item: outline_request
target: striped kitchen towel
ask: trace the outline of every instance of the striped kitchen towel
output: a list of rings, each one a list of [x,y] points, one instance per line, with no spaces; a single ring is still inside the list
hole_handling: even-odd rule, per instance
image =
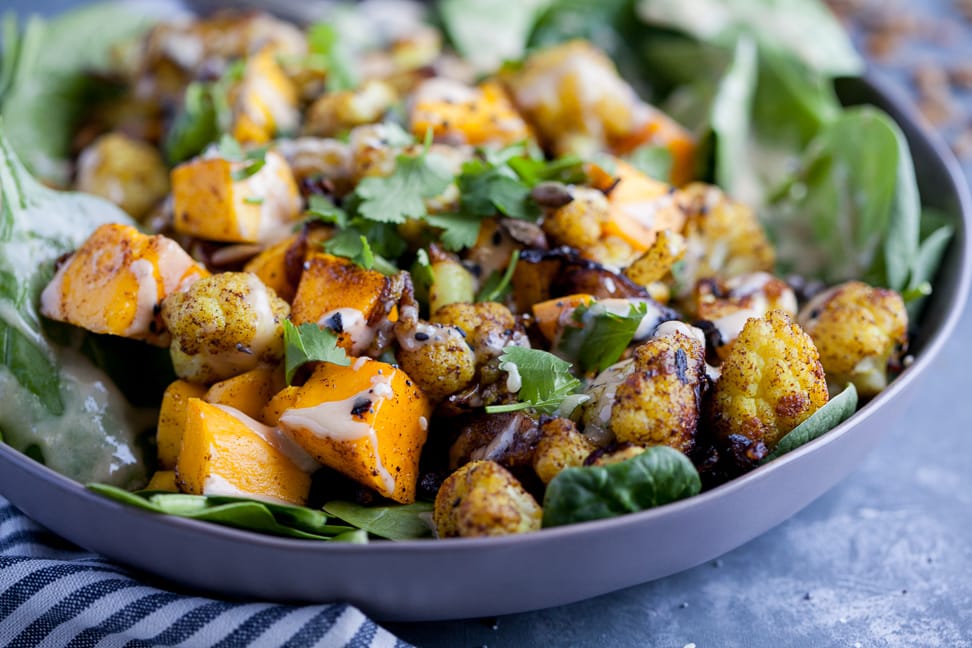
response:
[[[291,646],[343,646],[369,648],[409,646],[347,604],[298,606],[263,603],[237,603],[175,593],[148,584],[118,565],[70,544],[41,527],[0,497],[0,647],[43,646],[80,648],[178,646],[182,647]]]

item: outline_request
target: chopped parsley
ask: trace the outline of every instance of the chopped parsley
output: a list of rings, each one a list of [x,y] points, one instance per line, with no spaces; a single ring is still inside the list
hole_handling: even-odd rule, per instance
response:
[[[486,406],[486,413],[499,413],[530,409],[546,414],[552,414],[558,411],[566,398],[571,397],[582,382],[570,373],[571,364],[546,351],[515,346],[505,348],[500,358],[500,368],[510,376],[507,385],[519,394],[520,402],[513,404]],[[512,388],[519,382],[517,391]]]
[[[305,323],[297,327],[289,320],[284,320],[285,363],[286,379],[288,386],[292,382],[294,374],[298,368],[306,363],[316,361],[324,361],[343,366],[350,366],[350,360],[345,350],[337,345],[338,337],[332,332],[313,323]]]

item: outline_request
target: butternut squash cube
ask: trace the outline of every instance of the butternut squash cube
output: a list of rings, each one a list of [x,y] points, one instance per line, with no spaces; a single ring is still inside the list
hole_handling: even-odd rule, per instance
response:
[[[487,81],[476,87],[469,87],[457,81],[441,78],[434,78],[423,82],[415,91],[410,115],[411,131],[420,141],[431,128],[435,140],[451,144],[486,145],[509,145],[532,137],[532,131],[517,110],[501,85],[494,81]]]
[[[164,330],[159,313],[159,305],[165,297],[186,288],[199,278],[209,276],[208,271],[196,262],[175,242],[160,235],[148,236],[127,225],[105,224],[95,230],[76,252],[60,265],[53,279],[41,294],[41,313],[49,318],[69,323],[97,333],[104,333],[142,340],[162,346],[168,344],[169,336]]]
[[[403,371],[389,364],[363,358],[348,366],[320,363],[306,383],[299,390],[294,405],[280,416],[279,427],[318,461],[398,502],[414,502],[420,454],[427,437],[427,422],[432,410],[428,399]]]
[[[317,465],[276,429],[265,426],[232,408],[208,403],[200,399],[193,398],[188,402],[187,425],[176,469],[177,484],[182,492],[193,494],[253,497],[259,499],[302,505],[306,502],[311,482],[310,474]]]
[[[686,221],[686,216],[675,200],[672,186],[664,182],[651,178],[623,160],[615,160],[615,175],[619,180],[608,195],[609,217],[603,227],[603,235],[620,238],[638,252],[643,252],[650,248],[658,231],[665,230],[681,231]]]
[[[595,301],[593,296],[583,293],[577,293],[532,304],[532,312],[538,328],[547,340],[554,342],[565,326],[569,324],[574,310],[582,305],[586,306]]]
[[[177,462],[186,424],[188,401],[192,398],[201,398],[206,392],[206,387],[180,379],[172,382],[167,388],[164,393],[161,405],[157,429],[157,442],[158,464],[164,469],[173,469]]]
[[[617,155],[628,155],[641,146],[658,146],[666,148],[671,155],[672,163],[669,180],[676,186],[680,187],[689,183],[696,177],[696,157],[697,143],[695,138],[690,132],[660,110],[648,105],[642,105],[639,111],[638,121],[641,123],[629,134],[612,143],[612,152]]]
[[[229,93],[234,110],[233,136],[241,143],[263,144],[270,141],[279,132],[289,133],[296,130],[299,120],[297,105],[297,89],[277,61],[278,51],[273,47],[265,47],[246,61],[242,81]]]
[[[291,304],[296,293],[296,282],[291,281],[287,267],[288,263],[288,254],[297,242],[297,235],[292,235],[265,249],[247,263],[244,267],[244,271],[255,274],[282,299]]]
[[[145,490],[155,491],[178,492],[179,490],[176,481],[175,470],[159,470],[154,473],[149,482]]]
[[[347,259],[316,251],[308,256],[292,306],[291,319],[295,325],[312,322],[329,329],[338,335],[338,344],[352,355],[361,355],[370,345],[376,333],[367,323],[386,316],[391,320],[396,319],[397,311],[393,300],[389,299],[391,284],[390,278],[374,270],[367,270]]]
[[[251,174],[246,170],[259,163],[255,161],[233,161],[216,157],[198,158],[177,166],[171,173],[174,216],[174,227],[177,232],[207,240],[242,243],[273,243],[287,236],[294,222],[300,215],[301,200],[293,174],[285,159],[275,151],[265,152],[265,164]]]
[[[210,403],[232,407],[257,420],[261,420],[263,409],[275,394],[285,386],[283,371],[281,367],[258,367],[214,384],[205,392],[203,399]]]
[[[259,418],[265,424],[271,426],[278,426],[280,417],[284,411],[293,407],[299,395],[299,386],[287,386],[274,395],[264,407]]]

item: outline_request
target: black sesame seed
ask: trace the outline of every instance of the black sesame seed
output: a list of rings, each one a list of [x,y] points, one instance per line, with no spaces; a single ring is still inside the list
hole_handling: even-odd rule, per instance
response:
[[[415,340],[422,342],[429,340],[430,337],[428,333],[422,332],[417,332],[414,336]]]
[[[343,318],[341,312],[336,312],[329,318],[325,322],[326,326],[333,331],[337,333],[344,333],[343,322]]]
[[[351,415],[357,417],[362,418],[367,413],[371,412],[372,403],[371,399],[364,397],[357,399],[354,403],[351,410]]]

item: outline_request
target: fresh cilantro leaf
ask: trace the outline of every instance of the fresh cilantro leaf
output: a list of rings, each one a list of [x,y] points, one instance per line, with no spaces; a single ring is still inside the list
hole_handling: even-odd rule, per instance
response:
[[[498,413],[529,409],[534,409],[541,413],[552,414],[558,410],[562,402],[580,386],[582,382],[570,373],[571,364],[546,351],[515,346],[505,348],[500,358],[500,368],[511,376],[507,383],[519,383],[518,394],[521,402],[507,405],[486,406],[487,413]]]
[[[502,275],[495,271],[486,279],[476,298],[476,302],[486,302],[499,301],[508,293],[511,288],[510,284],[517,264],[519,259],[519,250],[515,250],[507,267]]]
[[[647,313],[647,303],[632,303],[627,314],[619,314],[605,310],[596,303],[589,306],[581,305],[574,310],[572,318],[579,327],[565,326],[557,351],[566,358],[576,361],[582,372],[601,371],[615,363],[630,343]]]
[[[348,225],[348,215],[345,210],[335,205],[333,201],[326,196],[315,194],[310,196],[309,203],[307,211],[311,218],[322,221],[327,224],[334,225],[339,228],[344,230]]]
[[[528,157],[513,157],[508,162],[510,167],[522,181],[532,188],[538,183],[546,181],[555,181],[567,184],[583,184],[587,179],[583,160],[575,155],[566,155],[551,161],[547,161],[542,158]]]
[[[244,203],[254,205],[262,205],[265,200],[263,197],[257,196],[244,197],[243,201]]]
[[[246,180],[262,170],[266,163],[266,158],[261,158],[259,159],[248,159],[243,167],[231,171],[231,179],[236,182]]]
[[[307,32],[309,55],[306,61],[307,67],[326,72],[326,89],[330,92],[354,89],[359,83],[351,54],[342,41],[333,25],[325,23],[318,23],[311,26]]]
[[[388,177],[367,177],[359,183],[354,192],[359,199],[358,212],[363,218],[380,223],[401,223],[410,218],[420,218],[426,214],[424,199],[440,195],[454,179],[441,157],[429,152],[427,148],[418,156],[398,155],[395,171]]]
[[[394,264],[383,257],[375,254],[370,238],[355,227],[350,227],[336,233],[333,237],[324,242],[323,249],[330,254],[347,258],[365,269],[375,269],[384,274],[393,274],[399,270]]]
[[[289,320],[284,320],[285,366],[287,385],[291,384],[294,374],[299,367],[308,362],[317,361],[324,361],[343,366],[350,366],[350,360],[343,348],[337,346],[337,336],[329,330],[322,328],[314,323],[305,323],[297,327]]]
[[[481,219],[460,214],[436,214],[424,216],[424,220],[433,226],[442,229],[439,241],[447,250],[455,252],[475,245],[478,238],[481,226]]]
[[[497,212],[513,218],[535,220],[540,214],[537,206],[530,198],[530,187],[523,183],[514,171],[507,164],[495,166],[481,160],[473,160],[463,165],[462,172],[457,181],[460,192],[460,208],[465,213],[482,218],[494,216]]]
[[[244,153],[240,144],[235,138],[228,134],[224,133],[221,137],[218,146],[218,153],[224,160],[239,162],[244,160]]]

